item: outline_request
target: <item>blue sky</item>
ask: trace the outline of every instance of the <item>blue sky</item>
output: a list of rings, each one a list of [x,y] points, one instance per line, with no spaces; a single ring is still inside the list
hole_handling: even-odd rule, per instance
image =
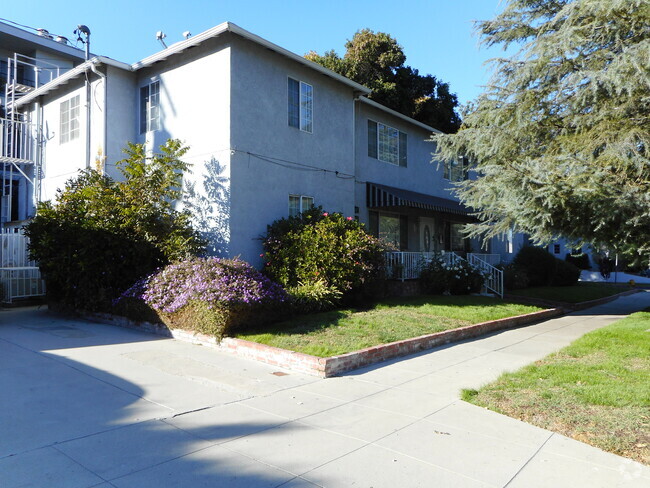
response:
[[[315,49],[319,54],[332,48],[343,55],[345,42],[359,29],[366,28],[389,33],[403,46],[408,64],[423,74],[431,74],[448,83],[463,104],[475,98],[489,79],[489,69],[483,64],[487,59],[501,55],[500,49],[479,48],[478,39],[473,33],[473,21],[491,19],[504,7],[504,0],[405,0],[401,2],[394,0],[321,1],[227,0],[202,1],[198,0],[153,1],[125,0],[88,0],[81,2],[74,0],[32,0],[3,1],[0,17],[36,28],[47,28],[51,33],[63,35],[74,41],[73,31],[77,24],[86,24],[91,30],[91,49],[93,53],[105,55],[121,61],[132,63],[161,49],[154,35],[160,30],[166,33],[168,45],[181,40],[184,30],[196,34],[224,21],[230,21],[299,55]]]

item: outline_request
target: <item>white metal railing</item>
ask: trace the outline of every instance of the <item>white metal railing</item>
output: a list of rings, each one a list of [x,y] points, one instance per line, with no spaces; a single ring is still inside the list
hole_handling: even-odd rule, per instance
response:
[[[35,124],[19,121],[13,121],[4,118],[0,118],[0,162],[32,163],[35,161],[36,137],[36,128]]]
[[[41,296],[45,294],[45,286],[38,267],[4,267],[0,269],[0,282],[2,283],[3,293],[2,302],[10,303],[15,299]]]
[[[28,248],[29,240],[22,232],[11,232],[12,228],[4,231],[0,236],[0,268],[21,267],[37,267],[37,263],[29,258]]]
[[[437,253],[413,252],[386,252],[385,257],[386,269],[387,277],[391,279],[398,279],[403,281],[406,279],[415,279],[419,277],[422,269],[432,258]]]
[[[3,292],[1,298],[3,302],[10,303],[15,299],[41,296],[45,295],[45,285],[36,262],[30,259],[28,251],[29,239],[20,231],[18,232],[0,232],[0,282]]]
[[[389,279],[397,279],[403,281],[409,279],[416,279],[420,277],[421,270],[435,257],[440,257],[447,266],[453,265],[459,261],[464,261],[464,259],[453,252],[449,251],[444,251],[440,252],[389,252],[385,253],[386,272]]]
[[[489,263],[480,258],[475,254],[468,254],[468,262],[474,267],[480,270],[484,276],[484,286],[487,290],[499,295],[502,299],[504,294],[503,279],[503,271],[493,266]]]
[[[498,266],[501,262],[501,254],[495,254],[473,253],[468,253],[468,261],[470,258],[470,256],[474,256],[486,262],[492,266]]]

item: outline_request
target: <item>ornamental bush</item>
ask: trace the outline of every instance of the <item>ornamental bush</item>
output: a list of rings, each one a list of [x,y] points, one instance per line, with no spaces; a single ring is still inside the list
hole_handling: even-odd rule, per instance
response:
[[[530,281],[526,272],[512,263],[509,263],[499,267],[503,272],[504,289],[509,290],[528,288]]]
[[[280,219],[268,226],[266,234],[263,238],[265,273],[274,280],[288,288],[297,287],[322,282],[325,287],[331,290],[327,300],[332,300],[342,293],[348,297],[367,287],[379,278],[384,261],[383,257],[384,247],[379,240],[366,232],[362,224],[350,217],[346,217],[339,213],[326,213],[319,207],[310,210],[298,216]]]
[[[529,286],[533,287],[538,286],[546,286],[551,284],[556,268],[556,258],[545,249],[533,246],[524,246],[515,257],[513,261],[514,266],[524,271],[527,275],[529,279]]]
[[[581,269],[569,262],[556,258],[556,266],[554,275],[551,284],[554,286],[569,286],[576,285],[580,277]]]
[[[586,270],[591,269],[590,261],[589,259],[589,255],[585,253],[575,254],[566,253],[565,261],[570,263],[582,270]]]
[[[423,291],[430,294],[439,294],[448,293],[454,295],[460,295],[480,292],[482,286],[484,282],[484,275],[465,260],[460,260],[448,265],[443,259],[441,255],[436,255],[423,268],[420,275],[420,284]]]
[[[202,258],[193,258],[169,265],[147,278],[138,282],[123,294],[118,301],[141,300],[157,313],[161,320],[170,327],[195,331],[214,336],[219,339],[235,330],[250,326],[259,326],[277,319],[285,313],[288,296],[282,287],[272,281],[247,263],[238,259]]]
[[[127,158],[116,165],[124,178],[119,182],[94,170],[83,171],[77,178],[69,180],[57,194],[55,203],[43,202],[39,204],[36,216],[25,230],[30,239],[30,254],[39,264],[47,285],[48,300],[68,308],[95,311],[109,311],[113,299],[123,290],[139,279],[171,261],[202,252],[204,245],[198,234],[191,227],[189,213],[174,210],[173,201],[179,198],[183,172],[190,168],[181,159],[187,150],[179,141],[170,140],[160,148],[160,153],[148,156],[143,145],[130,144],[126,150]]]

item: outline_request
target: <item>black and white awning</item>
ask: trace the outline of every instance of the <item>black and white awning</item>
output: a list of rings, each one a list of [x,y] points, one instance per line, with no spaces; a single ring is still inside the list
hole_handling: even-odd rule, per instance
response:
[[[471,210],[459,202],[449,199],[415,192],[373,183],[367,181],[366,185],[367,195],[367,208],[400,207],[416,208],[467,216],[471,214]]]

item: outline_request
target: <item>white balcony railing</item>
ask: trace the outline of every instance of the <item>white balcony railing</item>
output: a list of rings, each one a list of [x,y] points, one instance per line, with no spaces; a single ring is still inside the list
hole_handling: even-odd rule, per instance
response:
[[[9,162],[22,163],[33,163],[35,160],[36,146],[36,128],[34,124],[18,121],[12,121],[8,119],[0,118],[0,162],[5,163]]]

